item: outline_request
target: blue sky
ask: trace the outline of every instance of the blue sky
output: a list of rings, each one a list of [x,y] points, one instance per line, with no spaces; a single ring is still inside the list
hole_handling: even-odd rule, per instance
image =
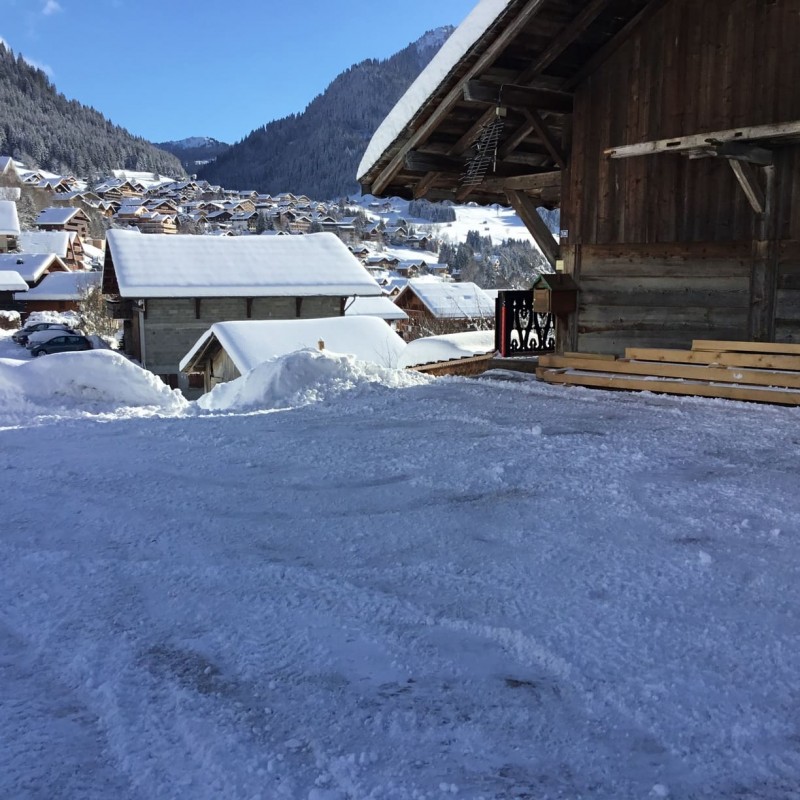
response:
[[[79,0],[0,0],[0,36],[12,49],[47,72],[59,91],[99,110],[112,121],[154,142],[205,134],[228,142],[237,141],[259,125],[302,109],[340,72],[365,58],[386,58],[430,29],[447,24],[458,25],[478,0],[333,0]]]

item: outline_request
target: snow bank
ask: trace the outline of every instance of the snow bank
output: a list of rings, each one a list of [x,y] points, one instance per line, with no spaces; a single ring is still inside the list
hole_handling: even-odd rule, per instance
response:
[[[0,358],[0,402],[3,416],[7,418],[18,413],[63,413],[64,409],[76,411],[97,411],[122,407],[155,407],[166,412],[178,412],[189,405],[179,392],[172,390],[153,374],[137,366],[122,356],[109,350],[54,354],[29,361]]]
[[[26,326],[30,326],[41,323],[59,323],[67,325],[75,330],[81,323],[81,317],[77,312],[71,311],[62,312],[52,311],[36,311],[30,313],[26,320]]]
[[[328,400],[350,391],[362,388],[380,386],[391,388],[401,388],[424,384],[432,380],[418,374],[382,367],[358,360],[351,356],[310,349],[305,349],[264,362],[234,381],[218,385],[197,401],[199,407],[209,410],[238,411],[264,409],[290,408]]]
[[[421,338],[408,343],[398,362],[398,367],[404,368],[483,355],[494,352],[495,348],[495,333],[492,329],[488,331],[466,332],[427,337]]]

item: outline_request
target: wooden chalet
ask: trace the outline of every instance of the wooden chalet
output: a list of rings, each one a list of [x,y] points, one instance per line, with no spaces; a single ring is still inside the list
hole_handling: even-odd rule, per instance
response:
[[[800,0],[483,0],[444,46],[376,133],[358,170],[363,192],[377,195],[513,205],[551,264],[573,276],[578,302],[558,320],[557,350],[621,354],[628,346],[688,348],[694,340],[800,342],[800,95],[795,80],[800,71]],[[536,208],[561,208],[560,241],[550,234]]]
[[[53,207],[42,210],[35,220],[35,224],[38,229],[46,231],[68,231],[77,233],[81,238],[88,238],[90,221],[87,215],[81,208],[71,206],[67,207]]]

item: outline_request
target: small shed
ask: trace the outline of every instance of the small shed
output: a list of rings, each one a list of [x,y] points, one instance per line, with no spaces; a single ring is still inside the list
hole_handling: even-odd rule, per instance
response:
[[[55,272],[45,276],[37,286],[15,296],[14,300],[24,304],[24,310],[25,314],[37,311],[77,311],[81,301],[88,291],[100,285],[102,275],[98,272]]]
[[[215,323],[201,336],[180,363],[180,370],[186,374],[203,374],[204,391],[209,391],[217,384],[235,379],[262,363],[276,357],[307,348],[323,348],[332,352],[352,355],[361,360],[387,367],[396,367],[405,346],[403,340],[382,321],[374,317],[335,317],[331,318],[296,320],[256,320]]]

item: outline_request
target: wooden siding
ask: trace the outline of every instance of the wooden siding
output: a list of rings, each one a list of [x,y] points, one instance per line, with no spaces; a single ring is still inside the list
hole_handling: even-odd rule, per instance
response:
[[[800,0],[709,0],[670,0],[575,91],[571,162],[565,175],[561,227],[568,232],[564,254],[581,287],[579,311],[564,342],[565,349],[619,353],[628,345],[687,348],[694,338],[743,339],[766,336],[780,342],[800,339],[800,252],[780,240],[800,241],[800,145],[775,146],[775,223],[768,234],[748,202],[726,159],[708,158],[693,159],[671,153],[611,160],[603,152],[608,148],[711,131],[800,120],[800,94],[795,87],[800,75]],[[777,277],[771,249],[767,236],[778,245]],[[773,297],[769,286],[777,280],[772,326]]]
[[[579,304],[577,324],[578,350],[586,352],[620,353],[633,340],[641,346],[664,347],[687,347],[693,339],[712,338],[745,339],[748,326],[751,243],[730,244],[701,243],[684,245],[586,245],[582,247]]]
[[[562,227],[570,230],[570,244],[734,241],[754,238],[754,216],[725,159],[690,159],[674,154],[610,160],[603,155],[605,148],[708,131],[800,119],[800,94],[795,87],[800,74],[797,44],[800,40],[800,0],[731,0],[699,3],[694,0],[672,0],[578,89],[575,98],[572,165]],[[793,146],[777,151],[783,206],[782,236],[800,240],[800,148]]]

